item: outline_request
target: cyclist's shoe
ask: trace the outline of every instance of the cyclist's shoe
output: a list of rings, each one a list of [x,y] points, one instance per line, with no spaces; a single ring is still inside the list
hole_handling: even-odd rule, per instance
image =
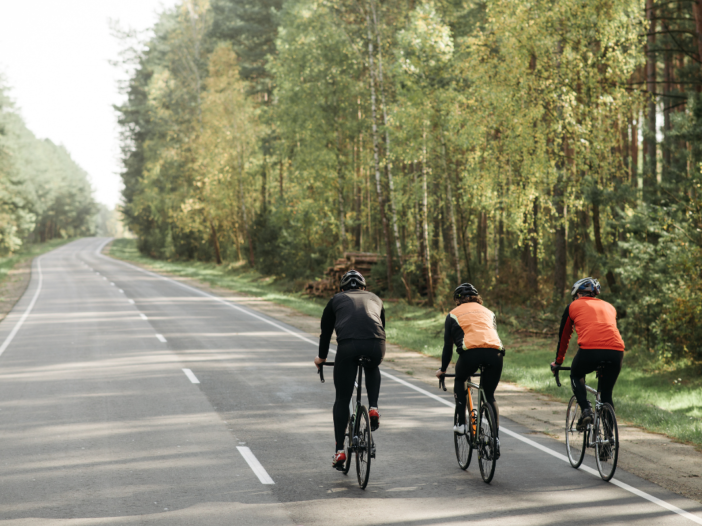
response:
[[[344,465],[346,461],[346,455],[344,451],[337,451],[333,457],[333,462],[332,467],[338,470],[344,470]]]
[[[460,435],[465,435],[467,426],[464,424],[455,424],[453,428],[455,434]]]
[[[592,409],[588,407],[582,413],[576,425],[576,431],[585,431],[588,425],[593,422],[593,414]]]
[[[380,415],[377,408],[375,408],[371,407],[369,411],[370,423],[371,427],[371,431],[376,431],[379,427],[379,421]]]
[[[499,438],[496,438],[495,441],[494,455],[493,456],[494,460],[496,460],[500,458],[500,445]]]

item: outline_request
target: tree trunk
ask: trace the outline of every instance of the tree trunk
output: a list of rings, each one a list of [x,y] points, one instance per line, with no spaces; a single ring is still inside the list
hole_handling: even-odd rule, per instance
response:
[[[211,231],[213,246],[215,253],[216,264],[221,266],[222,261],[219,242],[215,226],[211,218],[208,218],[208,221],[211,228]]]
[[[646,9],[647,17],[650,23],[649,30],[647,37],[647,58],[646,67],[647,89],[649,93],[648,114],[648,126],[647,133],[645,138],[647,159],[645,163],[645,178],[648,186],[653,186],[656,181],[656,102],[655,98],[656,66],[656,58],[654,48],[656,37],[655,38],[656,24],[653,0],[646,0]]]
[[[339,230],[341,251],[344,252],[346,245],[345,207],[343,191],[344,183],[344,170],[342,158],[342,142],[339,132],[338,136],[337,157],[337,173],[338,195],[339,217]]]
[[[631,148],[631,172],[630,170],[632,184],[636,185],[638,181],[638,156],[639,152],[638,131],[638,126],[639,120],[632,115],[631,122],[631,138],[630,142]]]
[[[427,151],[426,146],[426,125],[423,128],[423,142],[422,165],[422,225],[423,229],[422,236],[424,248],[424,266],[426,278],[428,299],[428,303],[431,307],[434,303],[434,295],[429,246],[428,211],[427,171],[426,160]]]
[[[598,204],[593,204],[593,208],[592,212],[593,216],[593,226],[595,238],[595,243],[598,254],[604,256],[605,252],[602,240],[600,222],[600,212]],[[614,276],[611,270],[606,270],[606,279],[610,289],[612,290],[616,285]]]
[[[267,212],[267,168],[266,157],[264,154],[263,159],[262,171],[261,175],[262,177],[261,190],[261,212],[264,216]]]
[[[695,30],[697,43],[698,53],[698,60],[702,61],[702,0],[695,0],[693,3],[692,8],[695,21]]]
[[[564,171],[566,167],[564,163],[559,163],[558,170],[558,178],[553,190],[554,206],[556,218],[555,233],[555,247],[554,288],[554,293],[557,300],[563,299],[566,281],[567,252],[564,195]],[[568,147],[565,143],[564,150]]]
[[[251,267],[255,267],[255,259],[252,239],[250,233],[244,196],[243,185],[243,156],[241,159],[241,173],[239,179],[239,197],[241,205],[245,236],[249,249],[249,262]]]
[[[388,294],[392,295],[392,248],[389,233],[388,224],[385,211],[385,204],[381,184],[379,162],[379,145],[377,125],[377,115],[375,85],[372,28],[369,14],[367,11],[366,15],[368,42],[369,66],[369,76],[371,96],[372,124],[374,155],[374,163],[377,195],[386,250],[387,280]]]
[[[665,79],[664,90],[665,97],[664,98],[664,132],[662,178],[665,179],[668,177],[670,171],[671,157],[671,147],[669,135],[671,128],[671,120],[670,99],[667,95],[671,94],[672,88],[672,80],[673,74],[672,69],[672,55],[667,45],[667,50],[665,54],[664,67],[664,75]]]
[[[533,203],[533,211],[532,224],[529,230],[529,236],[527,241],[524,246],[523,253],[523,262],[526,268],[529,281],[531,281],[535,292],[538,292],[539,287],[538,280],[538,214],[539,210],[538,201],[538,197],[535,197]]]
[[[447,194],[449,218],[451,229],[451,239],[453,256],[457,283],[461,284],[460,260],[458,248],[457,231],[452,188],[451,179],[447,168],[446,151],[444,138],[442,133],[442,158]]]

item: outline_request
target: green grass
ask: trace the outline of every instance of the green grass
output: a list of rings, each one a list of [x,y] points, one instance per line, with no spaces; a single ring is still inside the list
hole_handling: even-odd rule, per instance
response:
[[[0,257],[0,284],[2,284],[7,277],[8,273],[16,266],[26,261],[58,247],[71,241],[73,239],[57,239],[43,243],[28,244],[21,247],[19,251],[9,256]]]
[[[673,365],[656,362],[645,356],[627,352],[623,369],[615,388],[614,399],[619,417],[638,426],[702,447],[702,378],[692,366],[682,363]],[[137,251],[134,240],[116,239],[111,246],[110,255],[122,259],[146,264],[157,270],[180,276],[198,279],[213,285],[254,295],[320,318],[326,301],[310,297],[298,291],[302,288],[300,283],[263,276],[245,267],[230,265],[217,266],[212,263],[156,260],[142,255]],[[509,318],[510,323],[500,325],[500,335],[507,349],[503,379],[567,402],[572,394],[565,376],[562,389],[557,387],[548,367],[555,356],[556,339],[524,338],[513,332],[516,318],[503,315],[497,320]],[[411,306],[402,301],[385,303],[388,341],[436,358],[441,355],[443,340],[443,327],[446,314],[430,308]],[[566,363],[571,361],[577,347],[572,341]],[[593,374],[588,376],[588,382],[596,382]]]

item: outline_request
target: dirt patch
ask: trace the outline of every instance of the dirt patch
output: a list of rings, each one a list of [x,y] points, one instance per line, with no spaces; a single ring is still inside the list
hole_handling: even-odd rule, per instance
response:
[[[32,260],[30,259],[18,264],[10,271],[0,285],[0,321],[4,319],[24,293],[31,279],[31,266]]]
[[[621,421],[619,425],[621,448],[618,464],[622,469],[655,483],[670,491],[702,503],[702,454],[691,446],[675,442],[664,435],[649,432]],[[496,396],[501,414],[535,432],[547,435],[564,443],[564,425],[566,404],[508,382],[500,382]],[[212,286],[194,279],[178,277],[155,269],[146,265],[138,265],[152,271],[250,308],[302,330],[317,339],[320,329],[319,320],[289,308],[250,295]],[[384,364],[393,369],[410,374],[434,389],[438,389],[438,382],[434,373],[440,366],[440,360],[387,343]],[[311,349],[310,363],[315,355]],[[110,246],[103,251],[107,254]],[[447,431],[451,425],[447,421]]]

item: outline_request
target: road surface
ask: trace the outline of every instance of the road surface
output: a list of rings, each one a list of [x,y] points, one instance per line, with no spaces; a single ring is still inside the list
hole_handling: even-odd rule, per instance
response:
[[[702,524],[702,506],[618,469],[614,483],[606,483],[591,473],[595,463],[586,458],[590,471],[572,469],[563,459],[563,445],[502,418],[502,452],[492,484],[482,483],[475,459],[466,473],[458,468],[453,450],[451,396],[385,368],[381,396],[381,427],[375,436],[378,451],[367,490],[359,490],[353,470],[347,477],[329,467],[334,448],[331,410],[334,398],[333,383],[320,384],[312,360],[316,354],[316,339],[266,316],[99,254],[107,239],[88,238],[73,242],[34,260],[31,284],[10,315],[0,325],[0,440],[2,446],[0,488],[0,522],[21,525],[330,525],[401,525],[422,526],[472,524],[527,525]]]

